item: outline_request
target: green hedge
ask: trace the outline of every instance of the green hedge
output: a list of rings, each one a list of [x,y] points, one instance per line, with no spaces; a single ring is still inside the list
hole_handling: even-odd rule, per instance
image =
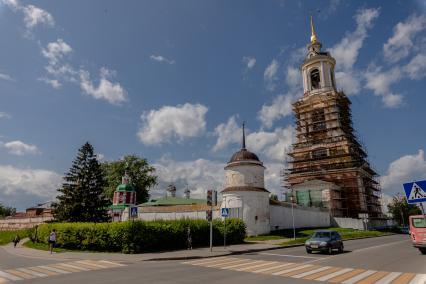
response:
[[[63,248],[69,249],[116,252],[131,253],[179,249],[183,249],[187,248],[187,231],[188,225],[191,229],[192,243],[193,247],[209,246],[209,223],[204,220],[195,220],[183,219],[172,221],[135,221],[108,223],[53,223],[40,225],[37,230],[37,237],[39,242],[47,243],[49,233],[52,229],[56,229],[57,233],[57,245]],[[245,235],[245,225],[243,221],[239,219],[228,219],[226,222],[227,244],[234,244],[243,242]],[[223,244],[224,223],[220,220],[213,220],[213,241],[215,245]]]

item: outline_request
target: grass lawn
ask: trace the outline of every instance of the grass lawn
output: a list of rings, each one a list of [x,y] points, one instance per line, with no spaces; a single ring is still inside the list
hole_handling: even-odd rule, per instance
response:
[[[44,243],[33,243],[33,242],[29,240],[24,243],[23,242],[23,246],[34,249],[42,250],[47,251],[49,251],[49,245]],[[62,252],[71,251],[61,248],[54,248],[54,252],[58,253]]]
[[[31,230],[17,230],[15,231],[0,231],[0,245],[4,245],[10,243],[15,237],[18,234],[21,239],[28,237],[31,235]]]
[[[296,229],[296,238],[297,239],[293,240],[293,229],[286,229],[274,231],[267,235],[255,236],[246,238],[245,241],[257,241],[274,240],[286,238],[291,239],[291,240],[282,243],[282,245],[287,245],[302,244],[317,230],[322,229],[326,229],[333,230],[339,232],[343,239],[359,238],[364,237],[384,236],[389,234],[389,232],[373,231],[362,231],[353,229],[343,228],[327,228],[307,229],[302,229]]]

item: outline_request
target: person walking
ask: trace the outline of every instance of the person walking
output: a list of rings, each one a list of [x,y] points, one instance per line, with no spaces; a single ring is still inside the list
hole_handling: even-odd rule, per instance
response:
[[[56,243],[56,237],[57,239],[56,231],[57,230],[53,229],[50,234],[49,237],[48,241],[49,245],[50,253],[51,254],[53,253],[53,249]]]
[[[20,238],[18,234],[17,234],[13,240],[14,246],[15,249],[17,245],[20,241]]]
[[[192,250],[192,239],[190,227],[188,225],[187,232],[187,248],[188,250]]]

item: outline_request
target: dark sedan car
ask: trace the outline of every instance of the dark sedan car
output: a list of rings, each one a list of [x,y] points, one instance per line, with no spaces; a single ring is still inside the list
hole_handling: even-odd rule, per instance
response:
[[[307,253],[312,253],[312,251],[319,251],[331,254],[333,249],[337,249],[340,253],[343,252],[344,248],[343,242],[341,237],[339,233],[335,231],[325,230],[317,231],[312,235],[312,237],[305,242],[305,245]]]

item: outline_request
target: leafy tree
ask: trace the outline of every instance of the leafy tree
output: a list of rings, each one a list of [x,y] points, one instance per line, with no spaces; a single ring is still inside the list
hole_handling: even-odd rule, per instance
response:
[[[98,160],[92,145],[87,142],[78,150],[77,156],[74,160],[69,172],[65,174],[63,186],[57,190],[61,193],[58,197],[59,202],[54,205],[55,218],[61,221],[82,222],[96,222],[108,220],[107,210],[110,202],[105,196],[103,190],[105,183],[104,173]]]
[[[157,184],[157,178],[154,174],[155,168],[149,165],[146,159],[133,155],[127,155],[117,161],[106,162],[102,164],[102,166],[106,175],[107,184],[105,190],[106,195],[112,198],[116,187],[121,184],[121,180],[126,171],[131,180],[132,184],[135,188],[137,195],[136,199],[138,203],[142,203],[148,201],[149,195],[149,189],[153,186]]]
[[[0,203],[0,217],[4,217],[13,216],[16,212],[16,208],[9,207],[5,206]]]
[[[393,214],[392,215],[394,220],[400,225],[408,225],[410,215],[417,215],[421,214],[421,211],[416,205],[407,203],[406,197],[396,196],[395,196],[390,204],[388,204],[388,207],[389,213]]]

